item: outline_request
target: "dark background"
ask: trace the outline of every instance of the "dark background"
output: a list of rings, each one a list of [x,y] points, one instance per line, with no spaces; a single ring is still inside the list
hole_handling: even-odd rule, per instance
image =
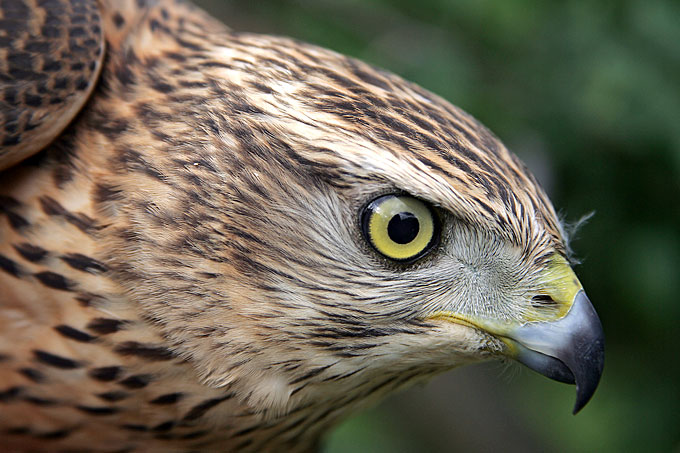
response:
[[[673,0],[582,1],[496,0],[362,0],[232,1],[205,0],[197,2],[236,30],[288,35],[366,60],[418,83],[468,111],[484,123],[531,167],[567,220],[573,222],[594,210],[595,214],[572,243],[583,263],[575,269],[600,315],[607,338],[606,366],[600,386],[591,403],[578,416],[571,416],[575,388],[556,383],[517,366],[486,364],[455,370],[423,386],[392,397],[378,407],[359,414],[345,422],[329,438],[324,450],[328,453],[346,452],[497,451],[680,451],[680,373],[678,347],[680,296],[680,2]]]

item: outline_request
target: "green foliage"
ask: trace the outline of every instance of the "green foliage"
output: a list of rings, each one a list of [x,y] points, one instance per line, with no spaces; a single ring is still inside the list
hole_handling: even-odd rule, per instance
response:
[[[526,372],[509,382],[497,381],[515,396],[506,402],[539,449],[566,451],[667,451],[680,448],[680,374],[677,347],[680,313],[680,2],[673,0],[575,0],[555,2],[532,0],[309,0],[287,1],[263,0],[256,2],[199,2],[236,29],[289,35],[349,54],[386,68],[420,84],[473,114],[488,126],[533,169],[551,195],[556,206],[570,220],[594,210],[596,214],[572,244],[584,263],[576,269],[602,319],[607,337],[607,360],[602,383],[591,404],[575,418],[569,412],[574,392]],[[383,422],[398,417],[387,412],[400,406],[393,401],[348,422],[329,440],[328,453],[364,447],[364,451],[419,451],[418,446],[432,445],[416,431]],[[448,420],[431,421],[437,426],[455,425],[470,414],[461,411]],[[494,427],[481,425],[473,435],[494,436]],[[480,386],[461,391],[482,393],[489,390]]]

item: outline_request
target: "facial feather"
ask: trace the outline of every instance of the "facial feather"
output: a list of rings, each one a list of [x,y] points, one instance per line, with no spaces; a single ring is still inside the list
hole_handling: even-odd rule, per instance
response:
[[[455,366],[497,355],[506,346],[494,336],[464,326],[429,322],[427,316],[442,311],[513,321],[538,310],[530,304],[549,256],[564,253],[561,229],[550,202],[526,168],[483,125],[439,97],[386,72],[335,53],[289,39],[230,32],[187,7],[163,1],[139,14],[137,2],[103,2],[109,53],[95,94],[75,125],[31,165],[11,173],[20,184],[3,187],[8,249],[4,275],[15,287],[39,284],[59,314],[59,325],[73,324],[72,330],[43,326],[56,355],[37,355],[44,365],[69,367],[73,377],[87,375],[95,384],[85,405],[73,385],[63,384],[71,406],[91,408],[96,394],[112,397],[108,382],[146,396],[117,403],[116,410],[134,419],[121,429],[149,434],[168,420],[140,420],[140,404],[151,415],[160,387],[179,401],[173,422],[180,426],[198,422],[220,446],[257,449],[277,445],[303,449],[314,443],[322,431],[344,414],[390,392]],[[372,199],[388,193],[409,194],[431,204],[443,226],[441,241],[428,256],[410,265],[391,262],[374,250],[362,235],[359,214]],[[97,338],[75,346],[60,337],[78,335],[74,330]],[[100,267],[74,266],[74,249]],[[26,243],[48,257],[31,259]],[[107,430],[108,437],[127,439],[126,432]],[[40,231],[59,232],[53,241]],[[43,182],[31,186],[30,174]]]

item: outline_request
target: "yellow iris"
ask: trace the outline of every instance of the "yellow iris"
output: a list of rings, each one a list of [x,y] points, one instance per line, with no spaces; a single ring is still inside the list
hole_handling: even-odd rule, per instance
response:
[[[413,197],[404,195],[388,195],[376,199],[368,205],[364,214],[363,223],[364,233],[371,244],[380,253],[391,259],[401,261],[413,260],[420,257],[434,245],[436,221],[430,208],[423,202]]]

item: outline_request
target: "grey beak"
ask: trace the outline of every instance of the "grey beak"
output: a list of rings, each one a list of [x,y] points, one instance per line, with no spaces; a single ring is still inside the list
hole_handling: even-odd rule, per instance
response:
[[[565,383],[576,384],[577,396],[573,412],[575,414],[587,404],[597,388],[604,367],[604,332],[600,321],[591,303],[582,289],[576,295],[573,303],[567,315],[557,321],[529,323],[515,329],[509,333],[508,337],[517,342],[519,352],[517,360],[532,369],[552,379]]]

